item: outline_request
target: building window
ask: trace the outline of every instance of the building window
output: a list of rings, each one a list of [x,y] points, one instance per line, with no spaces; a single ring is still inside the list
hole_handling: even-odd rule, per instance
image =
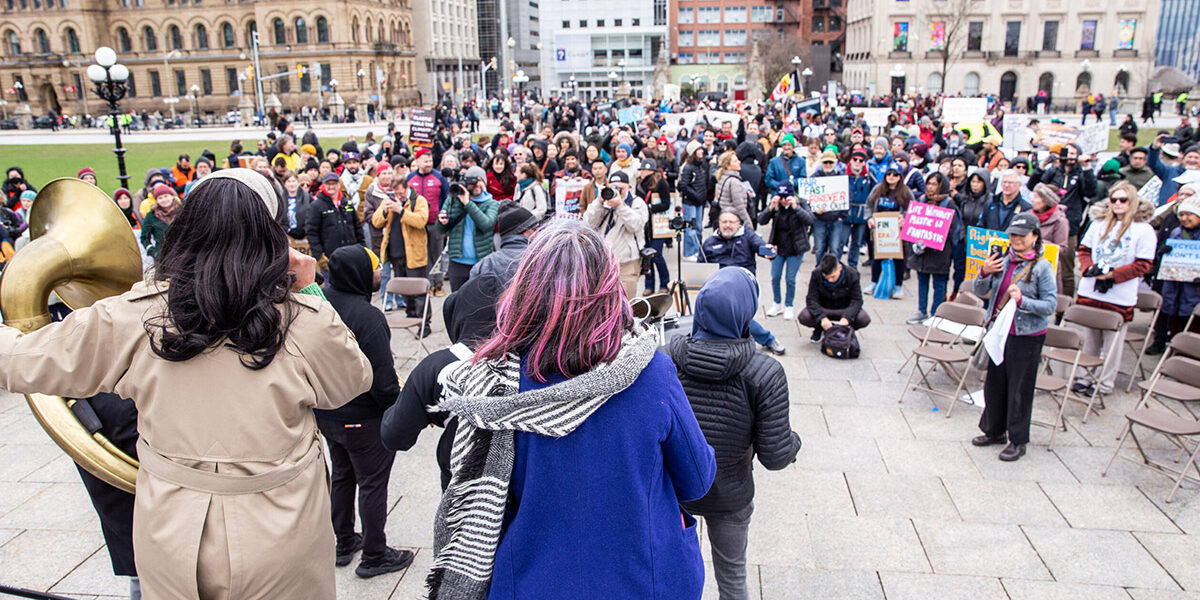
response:
[[[570,27],[570,22],[569,20],[566,20],[562,21],[562,28],[565,29],[569,29]]]
[[[273,39],[274,44],[278,45],[282,45],[286,44],[286,32],[284,23],[282,19],[277,18],[272,21]]]
[[[741,6],[739,7],[725,7],[724,12],[724,23],[747,23],[747,10],[745,6]]]
[[[755,6],[750,8],[750,14],[751,22],[760,23],[773,21],[774,11],[773,7],[769,6]]]
[[[206,26],[202,24],[198,24],[195,31],[196,41],[196,47],[199,49],[209,49],[209,41]]]
[[[181,69],[174,70],[174,75],[177,95],[181,97],[186,96],[188,92],[187,88],[185,71]]]
[[[1136,33],[1137,19],[1122,19],[1119,24],[1118,33],[1118,44],[1117,48],[1120,50],[1130,50],[1134,49],[1134,42]]]
[[[317,43],[330,43],[328,22],[326,18],[321,16],[316,19],[317,37]]]
[[[51,51],[50,43],[47,35],[44,30],[39,28],[35,32],[35,39],[37,43],[37,49],[40,54],[49,54]]]
[[[131,38],[127,29],[121,26],[117,31],[118,50],[124,53],[132,52],[132,45]]]
[[[1059,22],[1056,20],[1045,21],[1043,31],[1042,50],[1047,51],[1053,51],[1057,49],[1057,39]]]
[[[229,94],[232,95],[239,90],[238,70],[233,67],[226,67],[225,72],[226,70],[227,87]]]
[[[1095,50],[1095,41],[1097,29],[1097,20],[1084,20],[1082,23],[1082,31],[1080,49],[1083,50]]]
[[[233,26],[229,23],[225,23],[221,25],[222,39],[222,44],[224,48],[232,48],[236,45],[236,41]]]
[[[640,26],[640,18],[631,18],[631,25],[632,27],[636,27]]]
[[[828,18],[828,30],[832,32],[833,31],[840,31],[842,28],[841,17],[834,15]]]
[[[277,82],[278,92],[281,94],[285,94],[290,93],[290,77],[284,76],[286,77],[281,77],[275,80]],[[289,73],[289,68],[285,65],[277,65],[277,73]]]
[[[14,31],[9,30],[5,34],[9,52],[11,56],[20,56],[22,52],[19,38]]]
[[[137,97],[137,94],[134,74],[131,72],[127,80],[126,85],[127,93],[128,97],[132,98]]]
[[[653,24],[656,26],[663,26],[667,25],[668,7],[668,0],[654,0],[653,5]]]
[[[678,32],[677,42],[679,47],[692,47],[695,42],[695,36],[694,31],[688,30],[682,30]]]
[[[702,7],[698,9],[698,14],[697,23],[721,23],[721,14],[720,7]]]
[[[974,72],[970,72],[965,76],[963,86],[963,96],[975,96],[979,94],[980,77],[978,73]]]
[[[578,23],[580,28],[587,28],[587,20],[582,20],[582,19],[578,21]]]
[[[606,20],[604,19],[598,19],[596,22],[596,26],[599,27],[605,27],[606,25]]]
[[[147,73],[149,74],[151,85],[151,92],[153,97],[162,97],[162,92],[159,72],[152,70]]]
[[[697,32],[697,45],[702,47],[707,46],[720,46],[720,32],[716,30],[701,30]]]
[[[201,91],[204,96],[213,94],[213,88],[211,70],[209,69],[200,69],[201,85]]]
[[[332,71],[330,63],[321,63],[321,72],[320,79],[322,87],[328,86],[330,81],[332,80]]]
[[[82,100],[84,92],[83,87],[81,76],[77,73],[73,75],[73,86],[75,89],[74,93],[77,100]]]
[[[1021,21],[1010,21],[1006,23],[1006,30],[1004,50],[1004,56],[1009,57],[1013,57],[1018,56],[1020,43],[1020,39]]]
[[[300,79],[300,92],[311,92],[312,88],[312,74],[311,69],[306,68],[304,74]]]
[[[746,62],[746,54],[743,52],[728,52],[724,54],[723,61],[726,64],[741,64]]]
[[[678,64],[693,64],[694,58],[692,53],[679,53],[678,60]]]
[[[682,7],[678,9],[677,20],[678,24],[691,24],[695,22],[695,10],[691,7]]]
[[[614,25],[615,27],[619,27],[623,26],[623,20],[621,19],[614,19]]]
[[[300,17],[295,20],[295,38],[297,44],[308,44],[308,35],[306,22],[303,17]]]
[[[983,27],[984,23],[981,21],[971,21],[968,25],[967,51],[981,51],[982,47]]]
[[[724,46],[744,46],[746,42],[746,29],[738,29],[736,30],[725,30],[724,35]]]
[[[76,55],[80,54],[80,44],[78,36],[74,28],[67,28],[66,32],[67,44],[67,49],[70,54]]]
[[[908,42],[909,22],[896,22],[893,26],[893,51],[904,52],[908,52]]]
[[[812,23],[811,30],[814,32],[824,32],[825,28],[825,21],[823,17],[817,16],[812,19]]]
[[[168,31],[168,38],[171,50],[181,50],[183,47],[181,30],[180,32],[179,26],[171,25]]]

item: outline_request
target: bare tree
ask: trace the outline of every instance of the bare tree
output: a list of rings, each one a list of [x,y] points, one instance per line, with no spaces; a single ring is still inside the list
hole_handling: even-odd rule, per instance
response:
[[[932,39],[934,27],[940,24],[944,32],[943,47],[930,50],[935,55],[941,59],[942,92],[944,94],[949,81],[948,72],[966,47],[969,33],[969,23],[972,6],[977,0],[927,0],[924,15],[925,26],[924,31]]]
[[[762,74],[762,83],[765,87],[764,95],[769,95],[784,75],[796,69],[792,62],[793,58],[798,56],[802,60],[804,65],[810,65],[811,55],[808,43],[800,36],[786,35],[781,39],[764,39],[759,46],[759,55],[758,64],[749,64],[748,69],[760,69]],[[746,53],[750,57],[753,53],[754,37],[752,36],[747,40]]]

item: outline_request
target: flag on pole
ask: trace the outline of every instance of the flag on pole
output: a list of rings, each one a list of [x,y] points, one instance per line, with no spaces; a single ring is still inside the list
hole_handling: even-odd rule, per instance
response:
[[[783,76],[771,95],[770,100],[781,100],[786,98],[792,93],[791,72]]]

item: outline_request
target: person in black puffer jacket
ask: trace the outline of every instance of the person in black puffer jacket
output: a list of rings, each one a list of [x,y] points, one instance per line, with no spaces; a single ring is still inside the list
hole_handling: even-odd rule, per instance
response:
[[[771,199],[766,210],[759,215],[759,222],[762,226],[774,221],[768,241],[777,248],[777,256],[771,260],[771,281],[774,304],[766,313],[768,317],[783,314],[786,321],[794,318],[793,311],[797,274],[802,262],[803,254],[810,249],[809,233],[814,217],[805,199],[796,198],[793,183],[783,181],[771,194]],[[781,299],[780,277],[786,277],[786,297]]]
[[[746,598],[746,546],[755,490],[752,474],[752,458],[757,455],[760,463],[769,470],[782,470],[794,461],[802,441],[790,428],[788,386],[784,369],[776,360],[757,351],[748,329],[758,306],[757,283],[746,269],[725,267],[712,276],[696,296],[692,335],[673,339],[667,350],[676,366],[682,384],[707,442],[715,451],[718,472],[708,493],[701,499],[683,504],[688,511],[704,517],[713,552],[714,573],[722,598]]]
[[[763,186],[764,168],[759,162],[759,147],[753,142],[743,142],[736,148],[736,153],[741,163],[740,172],[743,182],[747,183],[754,192],[753,196],[749,199],[751,208],[752,218],[757,218],[757,214],[764,206],[768,191]]]

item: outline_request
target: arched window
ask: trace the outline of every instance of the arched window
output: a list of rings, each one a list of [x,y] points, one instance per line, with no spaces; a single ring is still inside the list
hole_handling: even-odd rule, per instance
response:
[[[970,72],[965,76],[963,86],[963,96],[975,96],[979,94],[980,78],[979,74],[975,72]]]
[[[10,55],[15,56],[20,56],[22,53],[19,37],[14,31],[10,30],[6,32],[5,37]]]
[[[1011,71],[1007,71],[1001,76],[1000,83],[999,97],[1002,102],[1011,102],[1016,93],[1017,79],[1017,75]]]
[[[282,45],[286,44],[286,32],[284,23],[282,19],[278,18],[273,20],[272,25],[274,39],[273,40],[275,45]]]
[[[196,36],[195,44],[198,49],[209,49],[209,40],[206,26],[202,24],[198,24],[195,29],[195,38]]]
[[[942,89],[943,79],[941,74],[937,72],[933,72],[927,77],[926,86],[926,92],[931,95],[936,94],[940,94]]]
[[[132,52],[132,43],[130,35],[128,31],[125,27],[119,27],[117,31],[117,38],[119,50],[124,53]]]
[[[382,20],[378,23],[378,27],[376,41],[381,43],[386,41],[385,29],[385,25]]]
[[[1091,92],[1092,80],[1090,71],[1082,71],[1077,77],[1075,87],[1077,93],[1082,92]]]
[[[354,17],[352,21],[351,35],[353,43],[358,43],[359,39],[359,21],[357,17]]]
[[[45,31],[40,28],[36,30],[34,35],[37,49],[39,54],[49,54],[51,51],[49,39]]]
[[[317,39],[317,43],[329,43],[330,41],[328,23],[327,18],[321,16],[316,19]]]
[[[76,55],[80,54],[80,42],[76,30],[73,28],[67,28],[66,35],[67,47],[68,53]]]
[[[1039,77],[1038,90],[1043,91],[1048,95],[1053,95],[1054,75],[1049,72],[1045,72]]]
[[[224,48],[231,48],[235,47],[236,43],[235,35],[233,25],[227,22],[221,25],[222,44]]]
[[[294,24],[295,28],[295,38],[297,44],[308,44],[308,35],[306,22],[303,17],[297,17]]]
[[[256,21],[250,21],[246,27],[246,35],[245,46],[249,47],[253,46],[253,41],[254,35],[257,31],[257,26]]]
[[[168,30],[170,50],[182,50],[183,46],[181,30],[177,25],[171,25]]]
[[[158,47],[157,37],[154,31],[150,26],[146,26],[143,30],[144,43],[146,51],[151,52],[157,51]]]
[[[1124,93],[1128,93],[1130,79],[1128,71],[1121,69],[1114,78],[1114,87],[1118,88]]]

